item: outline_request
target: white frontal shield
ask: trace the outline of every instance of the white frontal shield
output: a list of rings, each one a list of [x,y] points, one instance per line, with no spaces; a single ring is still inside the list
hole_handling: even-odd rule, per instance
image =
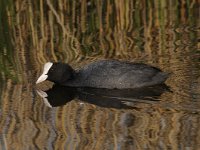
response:
[[[53,63],[49,62],[45,64],[44,67],[42,75],[40,76],[36,82],[36,84],[37,84],[46,80],[48,77],[47,72],[48,74],[49,69],[52,67]]]

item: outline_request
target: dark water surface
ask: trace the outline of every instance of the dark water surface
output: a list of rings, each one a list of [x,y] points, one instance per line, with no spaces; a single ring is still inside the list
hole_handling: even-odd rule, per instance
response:
[[[34,150],[38,149],[59,150],[63,149],[71,150],[75,149],[80,150],[140,150],[170,149],[177,150],[187,149],[196,150],[200,148],[200,30],[200,4],[198,0],[171,0],[165,1],[125,0],[92,1],[86,0],[79,1],[65,0],[54,1],[48,0],[38,0],[34,1],[26,0],[9,1],[0,0],[0,97],[0,149],[17,150]],[[135,62],[143,62],[158,67],[167,72],[173,73],[166,83],[167,87],[154,87],[149,89],[121,90],[74,89],[55,86],[51,90],[47,90],[53,86],[49,81],[36,86],[35,81],[40,74],[44,63],[48,61],[60,61],[70,63],[75,69],[96,60],[111,58]],[[50,96],[43,98],[39,95],[44,91]]]

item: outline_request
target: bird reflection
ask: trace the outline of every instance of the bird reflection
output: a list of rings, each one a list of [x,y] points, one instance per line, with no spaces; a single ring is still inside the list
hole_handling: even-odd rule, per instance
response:
[[[55,84],[54,83],[53,87],[45,91],[38,89],[37,92],[43,99],[45,104],[49,107],[55,107],[64,105],[74,99],[77,98],[82,101],[96,105],[102,107],[111,108],[124,109],[128,109],[133,108],[133,106],[128,104],[136,102],[149,103],[154,103],[159,101],[159,99],[160,95],[167,91],[170,91],[168,86],[165,85],[165,84],[142,88],[132,89],[108,89],[86,88],[79,88],[62,86]]]

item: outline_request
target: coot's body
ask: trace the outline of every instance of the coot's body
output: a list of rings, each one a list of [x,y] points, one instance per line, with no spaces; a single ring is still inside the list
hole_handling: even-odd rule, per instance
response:
[[[116,88],[119,89],[136,88],[150,86],[164,83],[168,76],[168,73],[163,73],[160,69],[144,64],[140,63],[136,63],[124,62],[116,60],[101,60],[92,63],[86,66],[79,70],[74,71],[69,65],[61,63],[52,63],[49,68],[48,71],[44,71],[47,77],[46,79],[54,82],[61,85],[76,87],[84,87],[105,88],[112,89]],[[43,81],[39,80],[38,83]]]

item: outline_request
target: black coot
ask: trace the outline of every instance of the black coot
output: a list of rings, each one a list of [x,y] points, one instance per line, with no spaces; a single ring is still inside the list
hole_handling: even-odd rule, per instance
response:
[[[73,70],[68,64],[60,63],[53,63],[49,62],[45,64],[43,73],[38,79],[36,83],[39,83],[43,81],[48,80],[61,85],[75,87],[92,87],[96,88],[121,89],[136,88],[150,86],[164,83],[168,77],[169,73],[162,72],[161,70],[155,67],[146,64],[138,63],[125,62],[116,60],[100,60],[87,65],[79,70]]]

